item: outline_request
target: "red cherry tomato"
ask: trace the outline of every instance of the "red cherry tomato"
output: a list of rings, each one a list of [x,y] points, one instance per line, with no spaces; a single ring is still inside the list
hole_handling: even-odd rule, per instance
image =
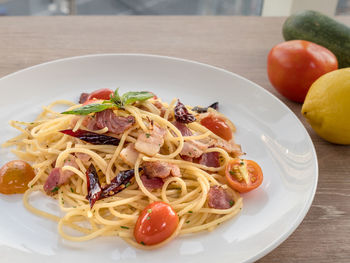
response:
[[[267,68],[269,80],[279,93],[291,100],[298,102],[303,102],[311,84],[321,76],[338,68],[338,63],[334,54],[326,48],[311,42],[302,40],[293,40],[281,43],[272,48],[268,55]]]
[[[101,89],[91,92],[87,99],[87,101],[93,99],[109,100],[111,95],[111,94],[115,93],[111,90],[106,88],[102,89]]]
[[[0,172],[0,193],[5,194],[13,194],[24,193],[28,188],[28,184],[35,176],[34,170],[28,163],[21,160],[15,160],[7,163],[1,167]]]
[[[232,139],[232,131],[223,118],[211,114],[201,120],[200,123],[202,125],[209,129],[211,131],[215,134],[224,139],[228,141]]]
[[[227,164],[225,174],[227,181],[231,188],[241,193],[248,192],[260,186],[263,180],[263,174],[260,166],[256,162],[249,160],[233,159]],[[239,168],[239,166],[244,166],[246,164],[247,173],[249,178],[247,183],[244,178],[244,177]]]
[[[102,103],[104,100],[93,98],[95,99],[86,100],[83,104],[83,106],[90,104],[97,103]]]
[[[160,243],[168,238],[173,234],[177,227],[179,222],[178,216],[169,204],[162,202],[153,202],[144,209],[140,214],[135,226],[134,233],[135,238],[137,242],[143,245],[154,245]]]

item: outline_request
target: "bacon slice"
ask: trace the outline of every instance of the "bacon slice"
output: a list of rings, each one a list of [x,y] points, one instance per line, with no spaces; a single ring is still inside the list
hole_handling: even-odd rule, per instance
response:
[[[75,173],[69,170],[65,170],[67,171],[63,171],[61,177],[60,184],[64,184],[68,182],[69,178]],[[71,166],[78,169],[79,167],[75,161],[74,158],[70,157],[68,157],[65,161],[63,167],[66,166]]]
[[[62,168],[57,167],[52,169],[44,185],[44,189],[47,194],[52,194],[56,192],[55,189],[60,186],[68,182],[70,177],[75,174],[73,172],[68,170],[62,172]],[[70,156],[64,163],[63,167],[66,166],[71,166],[77,168],[78,168],[78,166],[74,160]]]
[[[149,133],[142,133],[139,135],[135,144],[135,149],[140,152],[141,152],[150,156],[153,156],[158,153],[161,147],[164,143],[164,137],[166,133],[166,130],[160,127],[156,124],[153,125],[153,130]]]
[[[70,126],[72,128],[74,128],[76,124],[81,117],[82,116],[74,116],[71,121]]]
[[[61,172],[61,168],[53,168],[50,173],[49,176],[46,181],[43,188],[47,194],[53,194],[57,191],[54,190],[60,185],[59,183],[62,171]]]
[[[184,145],[180,154],[183,159],[185,158],[186,160],[190,161],[190,158],[199,158],[203,153],[203,152],[210,146],[206,144],[199,141],[193,140],[192,141],[188,141],[184,142]],[[190,129],[183,123],[176,121],[172,123],[174,124],[174,126],[179,129],[179,130],[183,136],[189,136],[193,135]]]
[[[100,129],[107,127],[109,132],[115,133],[116,134],[120,134],[131,127],[135,122],[135,118],[132,116],[124,117],[115,115],[112,109],[109,109],[96,113],[95,118],[96,122],[96,126]]]
[[[166,109],[161,102],[157,101],[154,101],[153,103],[155,107],[157,107],[160,111],[160,116],[163,117],[164,117],[166,110]]]
[[[199,162],[197,163],[204,165],[208,167],[220,167],[219,152],[208,152],[208,153],[201,154],[203,155],[199,158]]]
[[[134,166],[139,155],[139,153],[135,148],[135,144],[133,143],[131,143],[126,146],[128,147],[123,148],[120,153],[120,157],[122,158],[124,162],[128,164],[128,165],[133,167]]]
[[[231,207],[234,203],[234,201],[231,195],[225,189],[221,187],[216,185],[217,186],[211,186],[209,191],[208,194],[208,205],[210,208],[221,209],[227,209]]]
[[[140,177],[144,186],[149,190],[153,190],[162,188],[164,181],[160,178],[156,177],[152,178],[147,177],[149,176],[143,175]]]
[[[180,155],[180,156],[184,161],[193,162],[193,158],[190,157],[186,155]]]
[[[237,157],[243,154],[242,150],[240,145],[235,143],[233,139],[229,140],[231,141],[225,141],[227,140],[219,139],[221,140],[217,140],[213,141],[212,145],[210,146],[218,147],[223,149],[229,153],[235,154],[233,155]]]
[[[198,158],[202,155],[204,151],[208,149],[209,146],[199,141],[194,140],[192,141],[185,141],[182,149],[180,153],[182,155],[188,156],[192,158]]]
[[[90,116],[86,116],[83,121],[82,124],[84,126],[88,129],[92,131],[100,129],[97,126],[97,124],[95,118]]]
[[[198,150],[199,153],[199,151],[196,147],[195,151],[189,142],[184,142],[184,146],[181,153],[180,154],[181,158],[186,161],[191,162],[193,161],[193,157],[189,156],[191,155],[195,156],[197,154],[193,154]],[[193,134],[189,128],[183,123],[176,121],[175,120],[172,124],[181,132],[182,136],[192,136]]]
[[[176,121],[175,120],[172,124],[181,132],[182,136],[189,136],[193,135],[190,129],[183,123]]]
[[[165,178],[169,176],[181,177],[181,173],[179,168],[177,165],[165,162],[160,161],[157,161],[153,162],[146,162],[143,164],[143,168],[144,174],[148,176],[150,178],[154,178],[156,177],[161,178]]]
[[[89,160],[90,162],[91,156],[89,155],[84,153],[76,152],[75,155],[77,158],[81,160],[83,164],[88,164]]]
[[[72,119],[70,127],[74,128],[76,124],[80,119],[81,118],[83,118],[82,125],[86,127],[89,130],[94,131],[92,130],[97,130],[99,129],[96,125],[95,117],[94,119],[93,117],[88,115],[89,116],[83,116],[85,117],[80,116],[76,116]]]

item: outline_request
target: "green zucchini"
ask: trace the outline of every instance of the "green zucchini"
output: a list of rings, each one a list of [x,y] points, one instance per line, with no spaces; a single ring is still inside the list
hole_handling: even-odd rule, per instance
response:
[[[350,28],[321,13],[314,11],[307,10],[290,16],[285,22],[283,26],[283,36],[285,40],[295,40],[297,39],[310,41],[325,47],[334,53],[338,60],[339,68],[350,67]]]

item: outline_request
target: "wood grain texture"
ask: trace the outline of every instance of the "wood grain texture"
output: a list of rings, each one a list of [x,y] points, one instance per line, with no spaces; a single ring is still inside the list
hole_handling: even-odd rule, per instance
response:
[[[257,83],[281,99],[301,120],[311,136],[316,148],[319,164],[319,182],[314,202],[304,221],[290,237],[275,250],[260,260],[261,263],[274,262],[315,262],[319,263],[338,262],[350,263],[350,147],[332,145],[319,138],[301,116],[300,105],[289,101],[278,95],[269,83],[266,72],[266,63],[267,55],[272,46],[282,41],[281,27],[285,18],[232,17],[138,17],[8,17],[0,18],[0,77],[18,70],[40,63],[60,58],[96,53],[146,53],[173,56],[199,61],[223,68],[241,75]],[[337,19],[350,25],[350,18],[341,17]]]

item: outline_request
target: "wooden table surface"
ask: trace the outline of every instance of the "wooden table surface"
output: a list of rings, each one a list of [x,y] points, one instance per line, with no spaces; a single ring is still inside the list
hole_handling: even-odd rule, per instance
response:
[[[301,106],[280,96],[269,83],[266,72],[266,61],[269,50],[276,44],[283,41],[281,31],[285,18],[235,17],[144,17],[140,16],[128,17],[6,17],[0,18],[0,77],[18,70],[40,63],[66,57],[98,53],[147,53],[179,57],[206,63],[223,68],[241,75],[257,83],[277,96],[300,118],[311,136],[317,152],[319,164],[319,181],[315,198],[310,210],[304,220],[294,233],[281,245],[257,262],[328,262],[350,262],[350,147],[332,145],[319,138],[301,116],[300,111]],[[338,20],[350,25],[350,17],[337,17]]]

